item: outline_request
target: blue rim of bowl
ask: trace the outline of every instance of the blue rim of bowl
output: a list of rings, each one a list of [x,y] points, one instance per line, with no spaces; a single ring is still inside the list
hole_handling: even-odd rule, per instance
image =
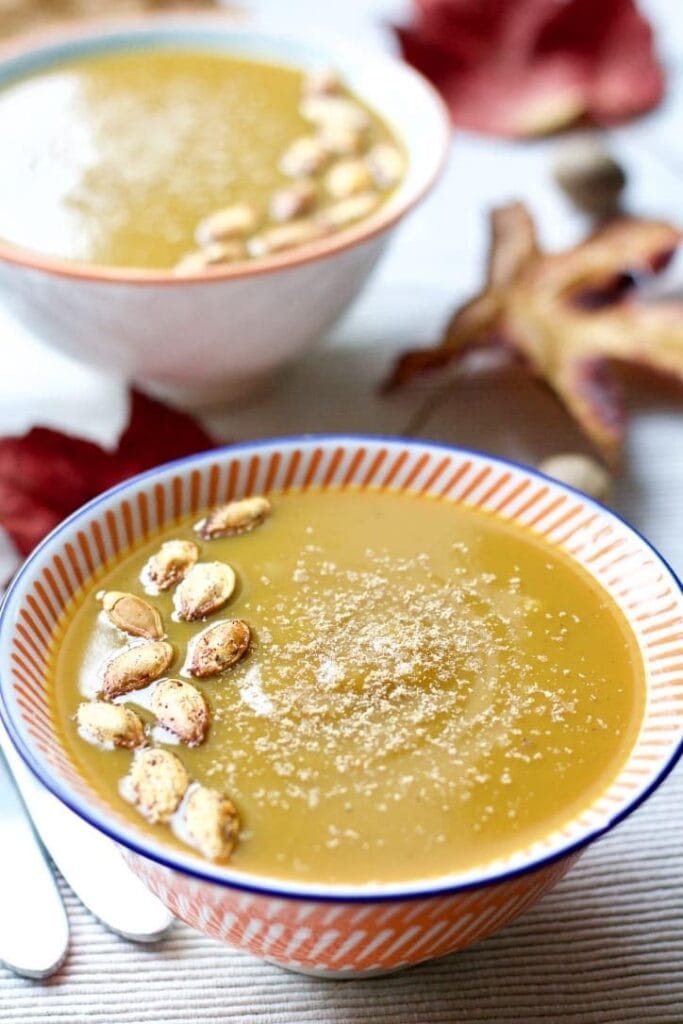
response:
[[[426,885],[407,891],[398,891],[401,883],[395,883],[397,891],[386,891],[388,885],[377,891],[347,892],[348,886],[339,887],[340,893],[316,891],[314,887],[297,890],[296,883],[292,883],[291,888],[279,889],[275,885],[244,882],[175,862],[171,856],[164,857],[143,843],[136,842],[89,814],[70,791],[53,780],[33,754],[17,731],[6,704],[4,688],[0,679],[0,717],[15,748],[37,779],[67,807],[90,825],[130,851],[165,868],[188,876],[195,880],[265,897],[331,903],[381,903],[451,896],[519,878],[576,854],[611,830],[641,806],[665,780],[683,756],[683,736],[652,781],[607,822],[549,855],[530,860],[520,866],[460,883],[444,884],[437,879],[433,886]],[[136,475],[100,494],[71,514],[42,540],[24,562],[12,580],[0,606],[0,642],[5,624],[16,590],[31,566],[62,532],[83,516],[123,491],[160,473],[182,468],[211,456],[219,459],[230,454],[279,445],[340,443],[359,444],[383,443],[435,450],[487,459],[496,464],[520,470],[576,496],[621,524],[644,544],[667,571],[682,595],[683,584],[677,574],[649,540],[622,517],[599,501],[527,464],[478,450],[440,442],[406,438],[394,435],[334,434],[304,434],[276,437],[221,446],[168,462]]]

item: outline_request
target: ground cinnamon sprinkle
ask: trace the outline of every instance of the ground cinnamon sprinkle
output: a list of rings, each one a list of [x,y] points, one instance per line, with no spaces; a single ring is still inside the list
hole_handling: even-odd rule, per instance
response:
[[[574,624],[543,615],[537,603],[521,596],[518,577],[501,581],[492,573],[473,574],[467,565],[467,549],[459,552],[462,562],[448,578],[436,571],[427,553],[401,560],[380,551],[365,550],[365,569],[351,569],[328,559],[315,543],[303,546],[292,569],[293,590],[268,608],[267,625],[257,630],[257,658],[240,682],[237,698],[215,714],[235,716],[235,733],[243,738],[244,748],[218,753],[208,774],[229,780],[237,766],[243,785],[250,746],[268,758],[282,784],[269,787],[260,798],[267,804],[304,800],[311,806],[331,797],[371,796],[390,776],[394,798],[427,796],[427,789],[439,788],[445,800],[468,800],[471,786],[483,781],[480,767],[495,748],[508,749],[510,759],[538,760],[542,754],[515,750],[519,719],[543,701],[557,722],[573,707],[564,687],[559,663],[548,670],[559,679],[555,688],[543,688],[534,675],[534,660],[523,653],[522,637],[540,627],[559,648]],[[334,785],[323,790],[311,784],[310,756],[322,756],[335,767]],[[414,771],[406,775],[393,766],[408,756],[422,761],[422,787]],[[258,603],[244,612],[258,621],[262,608]]]

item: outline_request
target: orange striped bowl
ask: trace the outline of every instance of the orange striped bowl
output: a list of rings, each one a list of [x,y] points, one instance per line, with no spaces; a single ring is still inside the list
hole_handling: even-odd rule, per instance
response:
[[[72,809],[117,841],[134,870],[178,917],[211,936],[283,966],[324,976],[347,977],[391,971],[457,950],[496,931],[535,902],[565,874],[586,846],[629,814],[660,784],[683,751],[683,600],[678,579],[649,544],[608,509],[530,469],[481,454],[411,440],[345,437],[284,439],[237,446],[186,459],[142,475],[102,495],[65,521],[29,558],[8,592],[0,618],[0,712],[14,744],[41,781]],[[644,723],[626,765],[607,791],[561,829],[530,846],[476,870],[407,884],[332,886],[283,882],[213,865],[165,846],[115,813],[77,773],[56,736],[45,682],[60,613],[83,588],[102,575],[113,558],[141,539],[153,537],[181,515],[238,495],[310,487],[383,487],[440,496],[453,503],[481,507],[524,526],[566,552],[587,569],[625,612],[639,641],[646,668],[648,697]]]

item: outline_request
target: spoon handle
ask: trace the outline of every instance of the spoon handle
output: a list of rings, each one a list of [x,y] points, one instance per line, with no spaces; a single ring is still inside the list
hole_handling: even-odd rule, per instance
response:
[[[0,881],[0,959],[14,972],[30,978],[44,978],[56,972],[66,956],[69,939],[68,919],[53,875],[5,764],[0,755],[0,844],[1,858]]]
[[[174,919],[164,906],[129,869],[115,844],[65,807],[37,781],[4,735],[3,748],[12,773],[35,826],[58,869],[82,903],[108,928],[130,940],[141,942],[153,942],[161,938],[170,930]]]

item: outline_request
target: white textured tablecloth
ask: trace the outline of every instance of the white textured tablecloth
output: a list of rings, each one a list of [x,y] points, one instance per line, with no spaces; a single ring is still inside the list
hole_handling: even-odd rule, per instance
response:
[[[108,933],[65,891],[73,930],[72,952],[63,970],[52,980],[37,984],[0,972],[0,1021],[16,1024],[152,1024],[225,1024],[481,1024],[679,1024],[683,1019],[683,871],[679,809],[683,806],[683,771],[679,770],[641,812],[587,852],[567,878],[537,906],[512,926],[475,947],[397,975],[375,980],[330,982],[294,975],[229,950],[179,925],[165,942],[149,948],[135,946]]]
[[[0,1021],[10,1024],[140,1024],[154,1022],[186,1024],[343,1024],[546,1024],[683,1024],[683,767],[679,767],[653,798],[630,819],[589,850],[560,886],[514,925],[472,949],[393,977],[363,982],[328,982],[292,975],[226,949],[179,925],[165,942],[150,948],[135,946],[109,934],[65,891],[72,928],[71,954],[60,974],[45,983],[20,980],[0,966]],[[531,462],[551,452],[585,447],[577,431],[549,395],[516,376],[466,382],[454,390],[426,388],[387,400],[377,399],[376,386],[394,353],[417,342],[431,342],[455,301],[467,295],[480,280],[485,238],[484,210],[509,197],[527,197],[540,219],[544,238],[558,245],[574,239],[585,227],[569,210],[549,181],[547,144],[516,146],[460,136],[455,141],[452,165],[442,185],[406,227],[365,296],[325,345],[284,376],[278,389],[250,407],[212,416],[208,424],[222,437],[243,438],[309,431],[405,432],[482,448]],[[0,434],[24,429],[37,422],[56,425],[106,443],[114,438],[125,416],[122,385],[63,359],[13,329],[0,318]],[[679,571],[683,570],[683,424],[680,397],[655,395],[640,387],[635,398],[625,472],[617,487],[617,509],[648,535]],[[683,9],[668,0],[648,0],[670,68],[669,101],[653,116],[617,132],[612,139],[629,172],[628,202],[634,210],[683,221],[680,175],[683,164]],[[299,1],[299,7],[349,25],[371,0]],[[374,7],[386,13],[403,0],[377,0]],[[282,13],[281,0],[264,4]]]

